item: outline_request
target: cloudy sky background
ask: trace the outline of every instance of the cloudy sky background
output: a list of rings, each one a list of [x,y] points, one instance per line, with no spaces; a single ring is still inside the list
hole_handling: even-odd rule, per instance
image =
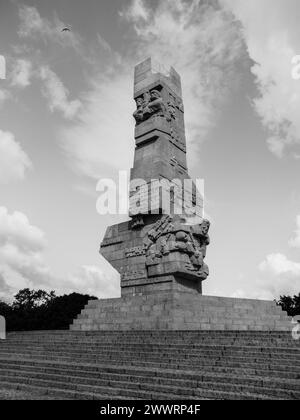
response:
[[[119,277],[97,252],[107,225],[124,220],[124,216],[100,216],[96,211],[96,183],[101,178],[116,178],[119,170],[128,170],[132,166],[134,142],[132,113],[135,107],[132,97],[134,65],[151,55],[165,66],[173,65],[182,77],[188,145],[189,168],[192,176],[206,179],[206,210],[212,222],[211,241],[207,257],[211,275],[204,285],[204,294],[273,299],[281,294],[300,293],[300,80],[292,79],[292,58],[300,53],[300,0],[94,0],[0,0],[0,53],[7,61],[6,80],[0,80],[0,298],[9,299],[19,289],[25,287],[54,289],[59,293],[78,291],[104,297],[119,296]],[[60,32],[65,25],[72,28],[72,32]]]

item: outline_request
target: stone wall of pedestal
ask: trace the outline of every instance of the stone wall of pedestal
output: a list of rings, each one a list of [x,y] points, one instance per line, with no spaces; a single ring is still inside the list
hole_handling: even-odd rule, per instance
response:
[[[144,226],[132,229],[132,222],[127,222],[117,225],[108,228],[100,248],[100,252],[121,275],[121,287],[122,295],[151,292],[155,290],[173,290],[176,285],[178,290],[186,289],[197,294],[202,292],[202,281],[208,276],[208,269],[204,261],[206,246],[209,242],[206,223],[194,226],[183,225],[178,217],[163,215],[148,217],[144,222]]]
[[[162,290],[158,293],[130,296],[114,299],[90,301],[86,307],[71,326],[72,331],[139,330],[222,330],[253,331],[291,331],[292,327],[291,319],[273,301],[265,301],[205,296],[177,291],[170,292]]]

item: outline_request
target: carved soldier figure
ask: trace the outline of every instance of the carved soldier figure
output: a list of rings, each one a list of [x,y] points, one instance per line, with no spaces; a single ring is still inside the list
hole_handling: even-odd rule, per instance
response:
[[[172,102],[170,101],[169,100],[168,105],[169,121],[173,120],[172,119],[176,120],[176,108]]]
[[[144,117],[143,118],[143,113],[144,101],[142,97],[140,97],[136,99],[137,110],[135,111],[133,115],[137,123],[138,123],[142,122]]]
[[[162,96],[158,90],[155,89],[150,92],[145,92],[143,96],[136,99],[137,109],[133,115],[135,119],[137,124],[141,123],[149,118],[153,115],[163,116],[166,115],[166,107],[163,100]]]
[[[160,93],[158,90],[152,90],[150,93],[150,102],[148,106],[152,112],[152,114],[163,115],[165,114],[166,108]]]

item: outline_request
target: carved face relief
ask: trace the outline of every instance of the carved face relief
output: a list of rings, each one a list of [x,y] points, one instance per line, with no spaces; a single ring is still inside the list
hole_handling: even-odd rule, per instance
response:
[[[153,100],[161,98],[161,95],[159,91],[157,90],[153,90],[152,92],[151,90],[150,96],[151,94],[151,99]]]
[[[145,92],[143,100],[144,101],[144,105],[147,105],[150,101],[151,96],[149,92]]]
[[[143,106],[143,103],[144,101],[142,97],[140,97],[136,99],[136,104],[138,109],[139,108]]]
[[[210,227],[210,222],[208,220],[204,220],[201,225],[202,234],[205,235],[207,235]]]

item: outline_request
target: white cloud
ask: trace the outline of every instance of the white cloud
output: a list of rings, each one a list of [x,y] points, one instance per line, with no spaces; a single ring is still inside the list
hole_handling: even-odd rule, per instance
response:
[[[289,244],[291,247],[300,248],[300,215],[298,215],[296,219],[297,228],[295,232],[295,237],[289,241]]]
[[[299,294],[300,290],[300,262],[296,262],[291,260],[285,255],[281,253],[273,253],[266,256],[265,260],[259,264],[259,269],[265,276],[259,281],[257,281],[258,293],[262,296],[269,298],[274,298],[278,299],[280,295],[290,295]],[[296,247],[300,246],[300,214],[297,218],[297,224],[296,237],[289,242],[290,246]]]
[[[46,245],[44,234],[40,229],[30,224],[28,219],[23,213],[17,212],[10,214],[5,207],[0,207],[0,276],[6,287],[7,293],[12,294],[25,287],[32,287],[35,283],[43,283],[49,276],[49,270],[43,260],[42,254]]]
[[[0,80],[5,80],[6,78],[6,60],[4,56],[2,55],[0,55]]]
[[[102,298],[112,298],[120,296],[120,282],[118,273],[112,269],[107,271],[95,266],[83,266],[78,269],[77,273],[69,276],[68,282],[70,286],[73,290],[82,293],[86,293],[92,295],[96,293],[97,297]]]
[[[69,92],[60,78],[52,69],[55,63],[60,60],[61,48],[70,47],[79,54],[81,59],[84,59],[85,53],[81,37],[68,25],[59,19],[55,13],[52,19],[42,17],[36,7],[24,5],[19,5],[19,16],[20,22],[18,34],[26,43],[23,47],[15,48],[16,52],[20,52],[30,54],[30,61],[27,59],[17,59],[10,79],[13,86],[25,87],[29,85],[32,77],[39,79],[43,82],[42,89],[43,96],[47,99],[49,108],[51,112],[57,111],[61,112],[66,119],[73,119],[77,114],[81,107],[81,103],[79,99],[69,100]],[[61,31],[65,27],[69,27],[71,31]]]
[[[264,125],[271,132],[267,143],[270,151],[280,158],[286,153],[294,153],[300,142],[300,120],[299,116],[300,102],[300,83],[292,78],[292,58],[299,53],[300,26],[299,21],[299,0],[293,0],[263,0],[220,0],[223,4],[227,6],[243,24],[243,31],[250,58],[255,62],[251,70],[255,76],[260,95],[254,102],[254,106]]]
[[[17,59],[11,74],[11,82],[12,86],[16,86],[19,87],[24,88],[30,85],[31,81],[30,81],[32,74],[32,64],[29,60],[23,59]]]
[[[69,92],[55,72],[51,70],[48,66],[43,66],[40,70],[39,75],[44,84],[42,88],[42,92],[44,96],[48,102],[49,108],[52,112],[57,111],[61,111],[66,119],[70,119],[74,118],[82,107],[82,105],[80,101],[76,99],[71,101],[68,98]]]
[[[127,19],[137,23],[140,22],[141,19],[145,21],[149,18],[149,11],[150,10],[145,7],[145,2],[142,0],[134,0],[124,12],[120,12],[120,16],[127,18]]]
[[[9,214],[7,209],[4,207],[0,207],[0,245],[5,244],[9,238],[10,243],[24,250],[39,251],[43,250],[46,244],[44,234],[40,229],[34,226],[30,225],[28,218],[24,214],[20,212],[14,212],[13,214]]]
[[[140,0],[134,0],[129,8],[123,13],[123,17],[134,25],[137,35],[137,52],[139,60],[151,56],[165,66],[173,65],[182,77],[187,133],[187,138],[190,143],[190,148],[197,148],[200,142],[204,139],[208,129],[216,123],[216,116],[220,105],[230,90],[235,88],[239,78],[237,66],[245,56],[244,47],[239,31],[239,27],[234,20],[231,13],[227,13],[218,6],[217,2],[208,3],[197,0],[190,1],[178,0],[161,0],[154,9],[150,8],[148,2]],[[196,158],[196,154],[191,152],[189,157]]]
[[[112,49],[108,42],[98,33],[97,35],[97,39],[99,44],[104,50],[108,52],[112,52]]]
[[[10,214],[5,207],[0,207],[0,283],[1,287],[0,298],[10,299],[19,289],[27,287],[34,288],[40,288],[48,290],[54,290],[59,294],[76,292],[83,293],[87,293],[101,297],[118,297],[120,293],[118,274],[110,267],[102,269],[94,266],[81,266],[76,273],[65,276],[54,276],[46,262],[44,255],[47,245],[44,232],[37,227],[31,225],[27,217],[22,212],[15,212]]]
[[[95,179],[105,176],[110,177],[119,169],[126,169],[132,167],[134,122],[132,115],[135,107],[132,94],[133,80],[133,66],[149,55],[165,64],[172,64],[181,73],[183,81],[188,139],[197,146],[210,126],[214,125],[216,113],[216,104],[223,100],[231,84],[234,85],[236,65],[243,53],[241,38],[231,16],[218,8],[207,4],[200,6],[197,1],[190,2],[165,0],[159,2],[158,7],[152,12],[143,1],[134,1],[122,14],[123,18],[134,24],[136,30],[135,49],[126,57],[121,58],[105,44],[106,52],[110,53],[109,67],[105,68],[100,62],[89,93],[82,97],[83,109],[78,118],[79,122],[62,133],[62,145],[76,170],[80,173]],[[190,153],[190,157],[195,157],[195,153]]]
[[[24,177],[27,169],[31,168],[31,162],[28,156],[23,150],[21,146],[15,139],[13,134],[9,132],[5,132],[0,129],[0,183],[5,184],[11,181],[16,180],[22,180]]]
[[[134,124],[132,114],[134,110],[134,103],[132,99],[132,77],[127,69],[123,67],[123,72],[116,75],[113,70],[108,74],[100,74],[95,80],[90,91],[83,99],[83,108],[75,124],[61,132],[61,144],[71,163],[76,172],[97,180],[102,177],[112,176],[119,170],[129,168],[132,164]]]
[[[300,288],[300,263],[289,260],[285,255],[279,253],[268,255],[264,261],[259,265],[259,269],[265,274],[264,278],[260,280],[257,284],[259,288],[261,296],[270,299],[274,298],[278,299],[280,295],[292,295],[299,294]]]
[[[258,267],[261,273],[259,277],[253,281],[251,288],[239,289],[232,294],[232,297],[246,298],[263,299],[271,300],[276,299],[283,295],[298,295],[300,291],[300,262],[293,261],[285,255],[281,253],[271,253],[260,263]],[[297,224],[296,237],[289,242],[289,245],[297,247],[300,245],[300,214],[297,218]]]
[[[0,109],[4,103],[7,99],[9,99],[10,96],[9,92],[5,89],[0,89]]]
[[[285,255],[278,253],[276,254],[271,254],[266,257],[265,261],[262,262],[259,267],[261,271],[267,272],[275,276],[286,275],[293,277],[298,277],[300,282],[300,263],[294,262],[289,260]]]
[[[20,27],[18,33],[20,37],[25,38],[29,37],[33,39],[43,40],[46,43],[53,42],[63,46],[72,47],[76,50],[81,51],[81,37],[73,31],[62,32],[62,29],[68,25],[60,20],[56,15],[51,21],[41,16],[37,8],[25,5],[21,5],[19,9]]]

